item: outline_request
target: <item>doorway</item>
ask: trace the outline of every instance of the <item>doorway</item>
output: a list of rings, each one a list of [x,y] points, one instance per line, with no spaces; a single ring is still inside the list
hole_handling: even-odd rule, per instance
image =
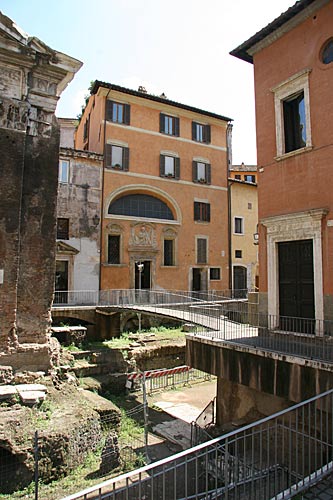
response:
[[[55,301],[58,303],[68,303],[68,261],[56,260],[55,287]]]
[[[242,266],[234,266],[233,269],[233,287],[234,297],[237,298],[241,298],[246,297],[247,293],[247,268]]]
[[[307,333],[314,333],[315,304],[314,303],[314,280],[313,257],[313,240],[297,240],[299,241],[284,242],[278,243],[279,283],[279,311],[281,319],[281,329]],[[303,318],[296,320],[291,321],[291,318]]]
[[[135,289],[139,289],[148,290],[151,288],[151,261],[145,260],[146,261],[141,261],[135,262]],[[140,273],[139,266],[140,265],[142,265],[142,270]]]

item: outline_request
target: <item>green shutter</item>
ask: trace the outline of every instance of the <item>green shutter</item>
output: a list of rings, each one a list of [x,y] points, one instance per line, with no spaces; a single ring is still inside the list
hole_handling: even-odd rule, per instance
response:
[[[165,132],[165,115],[162,113],[160,113],[160,132],[163,133]]]
[[[192,181],[194,182],[198,182],[197,175],[197,163],[196,161],[192,161]]]
[[[160,155],[160,175],[161,177],[165,177],[165,159],[164,155]]]
[[[196,122],[193,122],[192,120],[192,140],[196,140]]]
[[[196,221],[200,220],[200,207],[199,202],[194,202],[194,220]]]
[[[124,124],[129,125],[130,125],[130,105],[126,104],[124,106]]]
[[[180,122],[178,117],[175,117],[174,120],[174,133],[173,135],[178,137],[180,132]]]
[[[113,105],[113,101],[109,100],[107,100],[106,103],[106,120],[108,121],[112,121],[112,115]]]
[[[110,144],[106,144],[105,147],[106,166],[107,167],[111,167],[112,161],[112,145]]]
[[[210,164],[206,164],[206,182],[207,184],[211,184],[211,166]]]
[[[211,141],[211,127],[210,125],[206,125],[204,128],[204,136],[205,134],[204,141],[206,143],[210,143]]]
[[[175,179],[177,179],[177,181],[180,177],[180,158],[176,157],[175,159],[174,157],[175,174]]]
[[[129,148],[124,147],[123,150],[123,169],[124,171],[128,171],[129,169]]]

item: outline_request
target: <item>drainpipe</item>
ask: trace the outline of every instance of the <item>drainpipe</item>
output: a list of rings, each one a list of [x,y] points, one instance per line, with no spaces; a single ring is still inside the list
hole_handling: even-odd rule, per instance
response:
[[[230,291],[232,288],[232,243],[231,238],[232,238],[231,201],[231,186],[234,182],[230,180],[230,169],[232,165],[232,131],[233,125],[229,121],[226,131],[227,156],[227,172],[228,192],[227,190],[228,198],[228,259],[229,277],[228,281],[229,289]]]
[[[106,119],[107,103],[108,97],[111,91],[109,88],[105,101],[104,117],[103,138],[103,162],[102,175],[101,198],[100,221],[100,254],[99,277],[99,290],[101,290],[101,277],[102,259],[103,237],[103,225],[104,203],[104,179],[105,175],[104,174],[106,166]]]

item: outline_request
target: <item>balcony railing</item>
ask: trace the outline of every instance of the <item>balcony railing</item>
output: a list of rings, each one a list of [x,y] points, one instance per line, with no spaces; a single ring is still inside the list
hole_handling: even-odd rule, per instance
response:
[[[117,477],[68,497],[64,500],[112,499],[117,500],[169,500],[202,499],[250,500],[289,499],[303,491],[333,471],[333,448],[332,444],[333,430],[333,389],[271,416],[232,432],[155,463]]]

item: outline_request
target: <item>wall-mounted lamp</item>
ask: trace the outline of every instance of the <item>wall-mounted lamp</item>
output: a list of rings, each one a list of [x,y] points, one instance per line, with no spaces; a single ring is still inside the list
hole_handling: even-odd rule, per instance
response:
[[[96,214],[95,214],[92,219],[94,225],[97,226],[98,226],[98,225],[100,221],[100,217]]]
[[[253,239],[254,239],[253,243],[254,245],[258,245],[259,243],[259,233],[257,232],[253,234]]]

